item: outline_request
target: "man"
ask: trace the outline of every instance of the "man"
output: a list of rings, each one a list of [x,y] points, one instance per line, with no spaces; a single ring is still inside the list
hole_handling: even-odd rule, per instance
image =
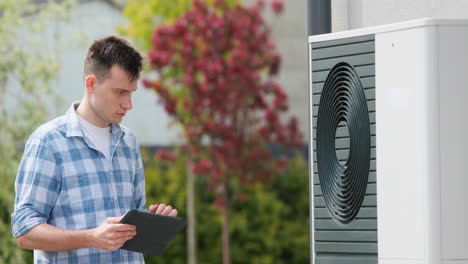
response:
[[[131,95],[137,88],[137,84],[142,65],[142,57],[129,43],[122,39],[111,36],[96,41],[90,46],[84,65],[84,77],[85,91],[82,101],[73,104],[64,116],[59,117],[39,127],[28,140],[18,172],[15,185],[16,194],[15,209],[12,215],[12,232],[21,248],[34,249],[34,263],[144,263],[142,254],[118,249],[136,234],[135,226],[118,223],[123,215],[131,209],[144,210],[146,205],[144,175],[139,146],[133,133],[128,129],[119,125],[125,115],[132,108]],[[177,210],[163,204],[149,206],[149,212],[176,217]]]

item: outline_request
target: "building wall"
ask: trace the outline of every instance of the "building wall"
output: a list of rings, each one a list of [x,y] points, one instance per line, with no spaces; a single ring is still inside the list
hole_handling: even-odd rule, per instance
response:
[[[371,0],[354,0],[350,1],[344,0],[332,0],[332,28],[334,32],[339,31],[388,24],[409,20],[428,17],[468,17],[468,1],[464,0]],[[342,19],[346,16],[346,20]]]
[[[288,114],[294,115],[298,118],[300,130],[306,139],[308,140],[308,85],[308,62],[307,39],[307,1],[284,1],[285,5],[285,10],[283,15],[279,17],[274,29],[273,34],[278,46],[279,51],[283,57],[283,62],[279,80],[289,96],[289,102],[290,110]]]
[[[283,1],[285,5],[284,12],[278,17],[274,16],[270,6],[272,0],[265,0],[266,3],[264,15],[268,24],[272,27],[273,37],[276,42],[278,50],[282,56],[282,63],[278,80],[281,84],[283,88],[288,94],[289,111],[284,117],[292,115],[296,116],[299,121],[299,129],[308,141],[308,91],[307,30],[307,1],[302,0],[300,1]],[[253,4],[257,0],[245,0],[245,4]]]

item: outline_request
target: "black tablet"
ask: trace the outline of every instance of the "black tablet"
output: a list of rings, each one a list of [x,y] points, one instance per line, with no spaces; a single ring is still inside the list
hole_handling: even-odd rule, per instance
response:
[[[121,248],[126,250],[139,252],[158,256],[161,255],[168,243],[173,239],[175,235],[183,229],[186,224],[185,219],[177,217],[166,216],[152,213],[145,211],[131,210],[121,219],[121,223],[136,225],[136,235],[131,239],[126,241]]]

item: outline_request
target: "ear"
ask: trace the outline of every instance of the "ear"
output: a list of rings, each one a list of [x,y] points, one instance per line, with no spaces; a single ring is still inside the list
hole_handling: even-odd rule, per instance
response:
[[[97,81],[97,79],[95,75],[94,74],[90,74],[86,76],[85,81],[85,85],[88,92],[94,92]]]

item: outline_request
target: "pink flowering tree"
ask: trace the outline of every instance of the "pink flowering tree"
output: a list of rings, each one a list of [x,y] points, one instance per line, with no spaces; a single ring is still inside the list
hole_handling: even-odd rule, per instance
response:
[[[251,7],[245,7],[239,4],[232,5],[223,0],[216,0],[214,5],[207,5],[203,0],[194,0],[192,9],[186,12],[172,24],[157,27],[152,38],[153,47],[148,54],[152,69],[158,72],[158,79],[145,79],[143,84],[156,92],[170,117],[182,126],[186,145],[186,149],[190,156],[192,172],[196,175],[203,175],[209,178],[209,190],[215,194],[214,204],[221,210],[223,222],[223,264],[230,264],[229,208],[234,200],[244,196],[243,188],[259,181],[269,181],[283,169],[288,160],[284,157],[273,157],[269,147],[273,144],[280,144],[286,150],[303,146],[304,140],[298,128],[297,118],[286,119],[284,113],[288,111],[287,95],[278,82],[273,78],[279,74],[281,58],[272,39],[271,30],[264,21],[261,12],[264,7],[264,1],[259,1]],[[280,14],[283,9],[283,2],[277,0],[270,3],[276,14]],[[167,157],[163,153],[159,153],[160,157]]]

